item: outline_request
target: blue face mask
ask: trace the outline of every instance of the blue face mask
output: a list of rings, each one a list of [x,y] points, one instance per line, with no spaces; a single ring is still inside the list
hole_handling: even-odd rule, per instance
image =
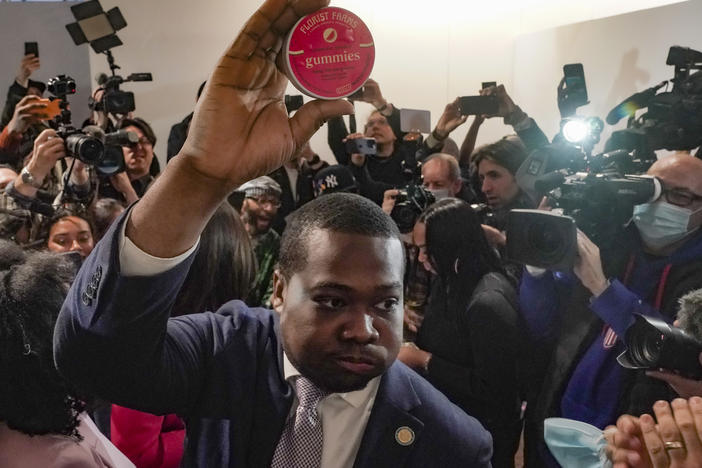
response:
[[[662,248],[670,245],[682,239],[692,232],[699,228],[700,222],[699,218],[702,213],[702,207],[693,212],[689,209],[676,206],[661,200],[656,202],[643,204],[635,206],[633,219],[645,244],[653,248]]]
[[[602,430],[588,424],[578,421],[562,418],[549,418],[544,421],[544,439],[552,454],[561,466],[571,468],[611,468],[612,464],[607,458],[605,450],[607,444]]]

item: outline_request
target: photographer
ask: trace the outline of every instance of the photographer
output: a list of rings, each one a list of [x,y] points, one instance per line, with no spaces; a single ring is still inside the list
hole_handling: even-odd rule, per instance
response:
[[[15,113],[15,108],[20,101],[26,96],[42,97],[46,87],[44,83],[36,81],[30,79],[31,74],[40,68],[40,59],[32,54],[23,57],[21,61],[18,73],[15,80],[11,85],[8,90],[6,101],[0,119],[0,129],[3,129],[10,121]]]
[[[49,129],[42,132],[34,142],[34,148],[30,158],[20,174],[5,189],[0,196],[0,203],[4,211],[0,215],[0,237],[7,239],[12,239],[21,244],[28,244],[40,240],[46,220],[54,214],[53,202],[56,197],[67,183],[66,192],[69,196],[65,203],[83,207],[89,203],[92,192],[88,173],[84,164],[78,160],[65,161],[66,154],[65,145],[62,139],[58,137],[55,131]],[[64,164],[74,166],[69,180],[64,182]]]
[[[499,259],[485,238],[477,213],[466,202],[449,197],[431,205],[422,215],[414,228],[414,240],[419,250],[419,260],[426,270],[435,274],[423,319],[417,333],[415,344],[402,346],[398,359],[422,374],[438,389],[467,413],[476,416],[493,436],[494,449],[492,463],[495,468],[513,467],[521,429],[520,411],[521,407],[520,386],[517,376],[518,360],[521,353],[521,342],[516,292],[504,274]]]
[[[100,198],[113,198],[129,204],[142,197],[155,178],[154,168],[157,163],[153,150],[156,141],[156,137],[150,125],[141,118],[124,119],[119,123],[119,128],[136,133],[139,141],[131,145],[122,147],[125,166],[125,171],[114,175],[100,185],[99,194]]]
[[[658,399],[670,400],[674,394],[662,383],[643,374],[625,369],[618,364],[616,358],[624,350],[623,340],[637,313],[673,322],[678,299],[691,290],[702,287],[702,202],[702,161],[682,152],[659,160],[650,167],[648,174],[657,177],[663,185],[663,193],[657,201],[634,207],[634,223],[618,238],[598,249],[582,232],[578,234],[579,257],[573,270],[574,277],[564,273],[530,271],[523,275],[520,293],[520,303],[532,340],[540,349],[554,349],[536,405],[527,413],[534,443],[527,453],[534,466],[543,466],[551,457],[541,443],[544,417],[557,416],[583,421],[601,428],[613,423],[619,415],[625,412],[636,415],[643,413]]]

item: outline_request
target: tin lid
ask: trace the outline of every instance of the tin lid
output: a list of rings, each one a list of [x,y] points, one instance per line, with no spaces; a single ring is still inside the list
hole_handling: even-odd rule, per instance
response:
[[[336,7],[327,7],[300,19],[287,36],[284,46],[286,73],[291,82],[301,92],[312,97],[322,99],[336,99],[348,96],[359,90],[370,76],[375,61],[375,49],[372,36],[368,28],[360,18],[348,10]]]

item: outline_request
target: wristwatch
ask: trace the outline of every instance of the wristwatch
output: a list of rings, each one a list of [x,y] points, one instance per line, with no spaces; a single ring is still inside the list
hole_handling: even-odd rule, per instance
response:
[[[20,175],[23,183],[27,184],[35,188],[41,188],[42,183],[37,180],[29,171],[26,166],[22,168]]]

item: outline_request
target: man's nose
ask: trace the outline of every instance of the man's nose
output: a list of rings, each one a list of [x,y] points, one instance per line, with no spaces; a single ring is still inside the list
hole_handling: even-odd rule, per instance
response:
[[[485,179],[484,179],[481,186],[481,190],[483,193],[487,193],[492,190],[492,185],[487,178]]]
[[[345,325],[342,334],[343,339],[355,341],[362,344],[372,343],[378,340],[379,336],[378,331],[374,328],[372,315],[365,312],[356,312],[350,312],[350,316]]]

